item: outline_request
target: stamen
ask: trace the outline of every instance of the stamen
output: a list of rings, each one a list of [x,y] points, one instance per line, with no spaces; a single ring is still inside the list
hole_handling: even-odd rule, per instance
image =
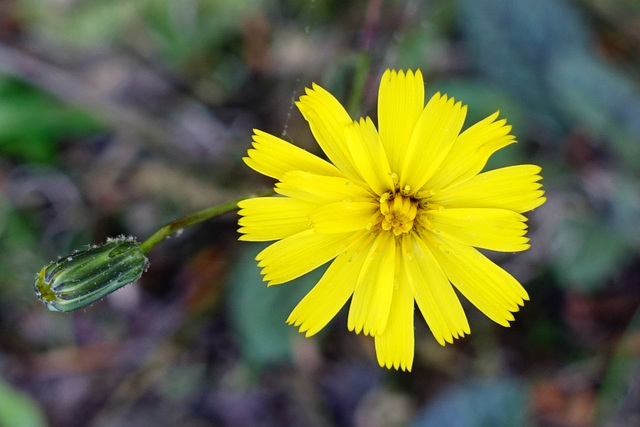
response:
[[[367,225],[367,230],[371,230],[375,225],[380,224],[380,229],[387,231],[392,231],[396,236],[409,232],[413,229],[414,223],[418,210],[418,202],[411,198],[404,196],[399,193],[393,194],[389,192],[384,194],[380,198],[380,207],[379,212],[370,219]]]

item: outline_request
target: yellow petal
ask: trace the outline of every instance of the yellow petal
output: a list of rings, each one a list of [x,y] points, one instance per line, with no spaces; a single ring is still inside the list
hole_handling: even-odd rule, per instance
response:
[[[461,304],[450,282],[426,243],[421,238],[413,236],[403,237],[402,248],[402,265],[409,282],[413,295],[420,310],[434,337],[443,346],[445,342],[452,343],[454,338],[458,338],[470,333],[469,325]]]
[[[310,215],[311,222],[318,233],[340,233],[357,231],[366,229],[370,220],[373,215],[379,208],[379,204],[371,202],[345,202],[344,201],[317,207]]]
[[[356,280],[366,257],[367,252],[362,249],[367,246],[368,236],[364,237],[358,241],[334,260],[318,283],[300,302],[294,309],[288,318],[287,323],[299,326],[299,332],[305,332],[307,337],[315,334],[323,328],[340,311],[354,291]]]
[[[506,120],[496,120],[500,112],[496,112],[492,115],[471,126],[459,135],[448,154],[443,161],[437,173],[429,181],[426,186],[432,188],[441,188],[465,181],[481,172],[491,155],[498,150],[508,145],[516,142],[514,136],[509,134],[512,126],[506,125]]]
[[[398,286],[393,292],[390,311],[387,323],[383,333],[375,336],[375,346],[378,363],[382,367],[399,369],[411,371],[414,355],[414,298],[407,277],[403,274],[398,274]]]
[[[321,175],[334,176],[342,176],[338,169],[326,161],[298,147],[272,135],[258,130],[254,130],[253,141],[253,149],[248,149],[248,157],[243,158],[244,162],[250,167],[256,171],[264,175],[279,179],[287,172],[293,170],[300,170]]]
[[[369,246],[365,261],[358,276],[354,293],[351,303],[348,318],[348,329],[357,333],[362,332],[366,335],[376,336],[383,333],[387,322],[394,285],[395,253],[395,247],[394,236],[390,233],[384,232],[378,234]]]
[[[238,231],[243,234],[238,240],[251,241],[261,241],[278,240],[308,229],[312,226],[308,215],[316,205],[300,200],[283,197],[258,197],[260,198],[247,199],[237,203],[240,208],[239,214],[241,217],[238,222],[241,227]]]
[[[280,284],[294,279],[324,264],[343,252],[358,237],[357,233],[329,234],[320,234],[311,229],[296,234],[271,244],[257,255],[258,266],[263,268],[261,272],[264,276],[264,280],[270,285]]]
[[[300,171],[287,172],[282,178],[281,182],[276,184],[276,192],[286,196],[319,204],[324,204],[342,201],[348,202],[359,201],[369,201],[374,196],[366,188],[351,180],[341,177],[327,177]]]
[[[378,102],[378,119],[380,138],[387,154],[390,166],[392,172],[399,174],[405,157],[409,140],[424,107],[424,84],[422,75],[419,69],[415,74],[408,70],[405,76],[403,71],[386,70],[382,77],[379,89]]]
[[[400,187],[404,194],[412,195],[422,188],[437,170],[443,160],[447,155],[460,131],[465,119],[467,107],[455,102],[453,98],[448,98],[437,93],[430,100],[425,107],[416,125],[409,141],[404,162],[401,166]]]
[[[348,126],[345,133],[354,165],[363,179],[376,194],[380,195],[394,189],[394,183],[386,154],[374,125],[370,118],[365,118]]]
[[[482,173],[460,184],[449,187],[437,192],[430,200],[432,203],[442,205],[446,207],[467,208],[495,208],[512,210],[519,213],[526,212],[543,204],[547,200],[543,195],[542,184],[538,182],[542,179],[540,175],[541,167],[534,165],[518,165],[498,169]]]
[[[427,211],[424,216],[433,228],[430,230],[444,239],[449,239],[459,243],[481,248],[505,252],[515,252],[529,249],[528,239],[525,235],[527,226],[525,222],[527,218],[513,211],[501,209],[465,208],[434,210]]]
[[[504,270],[488,259],[478,251],[472,247],[438,239],[430,235],[426,235],[430,245],[433,249],[433,253],[449,279],[460,292],[474,305],[488,317],[498,324],[508,327],[510,321],[515,320],[511,312],[517,312],[520,306],[529,298],[527,293],[517,280]]]
[[[347,176],[353,179],[358,177],[345,141],[345,127],[353,122],[345,109],[336,98],[320,86],[313,84],[311,89],[307,88],[305,93],[296,104],[304,117],[307,121],[316,140],[331,162]]]

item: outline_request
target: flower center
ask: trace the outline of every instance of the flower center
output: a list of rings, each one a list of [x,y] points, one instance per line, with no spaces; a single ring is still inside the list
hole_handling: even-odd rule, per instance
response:
[[[384,193],[380,199],[380,215],[381,213],[380,224],[381,228],[386,231],[392,231],[397,237],[403,233],[407,233],[412,230],[418,209],[418,202],[408,197],[403,196],[399,193],[394,194],[390,193]]]

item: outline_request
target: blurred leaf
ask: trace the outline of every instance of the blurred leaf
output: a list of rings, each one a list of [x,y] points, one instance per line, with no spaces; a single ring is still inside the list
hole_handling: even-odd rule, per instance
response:
[[[587,179],[592,183],[586,187],[592,188],[585,193],[589,208],[575,213],[573,218],[562,221],[558,227],[550,248],[550,261],[555,274],[563,285],[588,292],[601,290],[616,273],[629,264],[640,248],[640,233],[636,232],[640,218],[640,193],[637,180],[632,174],[622,171],[608,171]]]
[[[450,56],[451,34],[456,32],[456,22],[458,10],[457,2],[430,0],[404,6],[411,8],[412,19],[416,19],[416,26],[409,28],[401,28],[402,33],[394,36],[395,40],[393,44],[397,49],[397,57],[394,61],[393,69],[413,69],[420,68],[425,75],[429,75],[433,71],[437,73],[442,71],[443,60],[445,64]],[[394,3],[389,1],[385,7],[394,8],[389,3]],[[396,2],[395,9],[403,3]]]
[[[26,25],[30,25],[35,33],[45,33],[46,37],[64,45],[87,49],[116,45],[139,52],[145,57],[155,60],[158,56],[181,67],[189,66],[190,70],[177,70],[181,73],[206,75],[218,66],[232,61],[236,67],[246,66],[245,62],[239,60],[242,56],[243,25],[250,19],[265,13],[262,0],[122,0],[71,2],[58,2],[51,0],[27,0],[21,6],[22,14]]]
[[[62,138],[86,134],[99,129],[98,122],[80,111],[57,102],[45,94],[21,82],[11,79],[0,79],[0,155],[12,156],[23,160],[37,162],[54,162],[57,151],[57,142]]]
[[[26,394],[15,389],[0,379],[0,427],[39,427],[48,425],[42,411],[36,402]]]
[[[427,97],[436,92],[446,94],[467,105],[468,109],[464,129],[499,110],[501,118],[506,118],[508,122],[513,128],[511,133],[515,135],[522,134],[526,121],[521,106],[507,93],[497,85],[487,84],[485,80],[475,79],[449,79],[433,82],[426,81]]]
[[[549,77],[547,72],[549,61],[567,52],[574,52],[588,51],[590,44],[591,34],[574,5],[569,2],[550,0],[464,0],[460,2],[459,23],[466,47],[465,52],[472,66],[476,68],[482,76],[505,90],[509,91],[525,106],[536,114],[536,119],[541,120],[554,131],[561,131],[563,124],[556,116],[552,103],[554,94],[548,87]]]
[[[215,60],[216,55],[226,55],[226,50],[235,43],[237,45],[236,54],[228,55],[233,59],[241,49],[242,26],[246,20],[258,15],[264,10],[263,1],[245,0],[185,0],[178,2],[171,0],[155,0],[146,2],[143,14],[143,19],[153,30],[153,34],[156,38],[157,48],[173,62],[197,61],[198,62]]]
[[[323,266],[293,281],[280,285],[267,287],[260,274],[255,257],[265,246],[258,244],[244,244],[230,276],[228,300],[229,314],[233,327],[239,337],[244,357],[249,363],[262,367],[266,364],[283,362],[289,359],[292,336],[298,333],[297,329],[285,323],[286,319],[295,306],[317,282],[325,271]]]
[[[512,126],[511,133],[517,137],[523,135],[525,118],[521,108],[508,94],[496,87],[481,80],[464,79],[453,79],[426,83],[428,96],[438,91],[461,101],[468,106],[468,111],[464,126],[465,129],[499,110],[501,119],[506,119],[508,124]],[[490,170],[498,167],[502,167],[527,161],[523,144],[516,144],[505,147],[491,156],[484,170]]]
[[[59,41],[78,47],[96,47],[112,41],[122,36],[127,28],[133,28],[136,16],[141,6],[142,1],[120,0],[75,2],[71,3],[42,0],[25,0],[20,6],[27,25],[32,25],[36,32],[44,33],[55,41]]]
[[[413,31],[406,32],[398,42],[397,49],[397,59],[394,64],[394,68],[401,69],[415,69],[420,68],[423,73],[428,75],[430,70],[434,67],[433,63],[442,55],[443,45],[444,41],[433,26],[427,26]],[[429,86],[429,81],[426,85]]]
[[[550,60],[548,75],[548,79],[556,108],[566,116],[566,120],[574,126],[588,129],[594,137],[613,143],[612,147],[617,153],[619,159],[629,167],[636,170],[640,167],[637,160],[640,156],[640,87],[625,74],[612,68],[594,56],[585,53],[563,52]]]
[[[415,427],[515,427],[524,425],[525,413],[527,406],[527,392],[523,384],[513,379],[505,378],[472,382],[454,387],[441,393],[424,408],[419,412],[417,417],[411,425]]]
[[[551,254],[550,258],[554,271],[562,285],[590,292],[601,290],[606,284],[607,279],[619,268],[627,263],[633,254],[623,235],[591,217],[565,221],[558,229],[551,247]]]
[[[640,167],[636,159],[640,157],[640,97],[640,87],[627,75],[602,61],[593,51],[590,31],[577,8],[569,2],[550,0],[463,0],[460,9],[460,23],[471,62],[482,75],[514,94],[535,114],[538,122],[542,117],[546,126],[557,131],[574,127],[586,128],[597,138],[612,142],[620,160],[636,170]]]

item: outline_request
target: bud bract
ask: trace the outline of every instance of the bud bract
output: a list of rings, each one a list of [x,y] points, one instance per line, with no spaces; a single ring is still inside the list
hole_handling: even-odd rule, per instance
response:
[[[144,253],[134,238],[126,237],[119,237],[112,239],[108,239],[106,243],[77,252],[50,263],[41,270],[36,277],[34,287],[37,295],[49,310],[54,311],[68,312],[88,305],[116,290],[138,279],[146,269],[148,265],[148,261]]]

